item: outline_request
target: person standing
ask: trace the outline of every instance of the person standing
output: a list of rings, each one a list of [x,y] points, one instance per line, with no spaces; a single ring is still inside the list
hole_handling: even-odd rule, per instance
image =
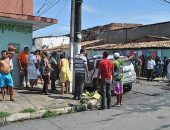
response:
[[[152,81],[153,79],[153,74],[155,67],[156,63],[155,62],[151,57],[152,56],[148,56],[147,67],[147,81]]]
[[[137,59],[136,66],[136,70],[138,78],[142,77],[141,76],[142,68],[142,61],[141,56],[138,56]],[[139,83],[139,79],[138,81],[135,82]]]
[[[114,56],[115,60],[113,61],[114,65],[114,75],[113,80],[114,78],[114,85],[113,83],[114,87],[114,92],[116,95],[117,102],[116,102],[115,106],[120,107],[122,104],[123,86],[123,68],[124,62],[132,59],[135,53],[134,50],[130,57],[126,58],[127,59],[122,59],[120,58],[120,54],[117,52],[114,53]]]
[[[59,73],[61,85],[62,95],[63,95],[66,90],[66,93],[70,92],[69,91],[69,84],[71,76],[71,75],[69,67],[69,61],[66,59],[64,54],[61,54],[60,57],[59,67],[60,69],[60,75]]]
[[[10,101],[15,101],[13,97],[13,86],[14,86],[12,77],[10,71],[10,57],[8,55],[6,50],[3,50],[1,53],[2,57],[0,61],[0,85],[2,97],[2,103],[5,99],[5,88],[8,87],[10,96]]]
[[[29,48],[27,47],[25,47],[23,52],[20,53],[18,57],[19,64],[20,68],[20,87],[23,87],[24,85],[24,79],[25,77],[26,87],[28,87],[28,79],[27,75],[28,71],[28,59],[27,58],[29,54]]]
[[[40,80],[42,85],[42,76],[40,72],[40,67],[41,55],[41,51],[40,50],[36,50],[35,55],[36,55],[37,65],[37,72],[38,78],[36,82],[36,86],[38,83],[39,78]]]
[[[31,52],[28,56],[28,78],[31,88],[32,88],[36,85],[38,77],[37,70],[37,64],[38,66],[36,56],[35,54],[36,50],[35,48],[32,48]]]
[[[48,89],[50,82],[50,71],[52,70],[50,65],[48,57],[48,53],[47,52],[43,52],[42,55],[41,64],[40,62],[42,70],[43,80],[44,81],[42,93],[45,93],[43,94],[48,95]]]
[[[77,99],[79,100],[81,99],[81,95],[84,88],[84,85],[85,77],[89,78],[88,77],[88,72],[87,59],[85,55],[86,55],[86,50],[82,48],[80,51],[80,54],[77,54],[74,59],[74,63],[75,79],[75,84],[74,95],[73,99]]]
[[[167,75],[167,67],[169,63],[169,62],[166,56],[164,56],[163,65],[163,71],[162,78],[166,77]]]
[[[52,70],[50,75],[51,83],[51,92],[54,93],[58,92],[55,85],[56,80],[60,79],[59,78],[59,69],[57,57],[57,53],[55,52],[54,51],[51,55],[50,59],[51,67],[53,70],[53,72]]]
[[[101,96],[102,97],[101,100],[101,104],[100,109],[103,109],[101,110],[105,109],[105,99],[107,96],[107,108],[110,109],[111,103],[111,85],[113,74],[113,64],[111,60],[107,59],[107,58],[109,54],[109,52],[108,51],[104,51],[103,54],[103,59],[99,62],[98,69],[99,69],[98,74],[98,78],[100,78],[100,82]]]
[[[167,66],[167,73],[168,85],[166,86],[170,86],[170,59],[169,57],[169,62]]]

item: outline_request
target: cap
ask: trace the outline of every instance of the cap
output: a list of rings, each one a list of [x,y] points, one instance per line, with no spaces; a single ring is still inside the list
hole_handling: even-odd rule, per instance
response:
[[[34,47],[32,47],[31,52],[35,52],[36,50],[36,48]]]
[[[114,57],[118,58],[120,55],[118,52],[115,52],[114,55]]]
[[[16,48],[12,45],[8,45],[8,50],[10,51],[14,51]]]

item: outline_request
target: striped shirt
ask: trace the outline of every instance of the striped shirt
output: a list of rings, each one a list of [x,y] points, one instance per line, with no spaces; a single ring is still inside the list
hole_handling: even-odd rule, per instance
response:
[[[74,61],[74,65],[75,73],[85,73],[86,72],[85,65],[87,65],[87,59],[83,54],[79,54],[75,56]]]

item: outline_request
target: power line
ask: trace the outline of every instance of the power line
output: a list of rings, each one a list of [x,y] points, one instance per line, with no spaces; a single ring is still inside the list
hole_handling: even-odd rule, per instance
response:
[[[38,15],[40,16],[47,12],[49,10],[54,6],[60,2],[62,0],[58,0],[50,6],[48,6],[50,7],[45,10],[40,14]]]
[[[64,9],[68,4],[68,0],[63,4],[63,5],[59,11],[58,12],[56,16],[54,17],[57,17],[61,14]],[[64,1],[65,0],[63,0],[63,1]]]
[[[166,0],[159,0],[165,3],[170,4],[170,1]]]
[[[38,13],[36,14],[40,13],[41,10],[51,2],[51,0],[49,0],[47,3],[47,0],[45,0],[45,1],[42,5],[35,13],[35,14]],[[53,1],[54,1],[55,0],[53,0]]]
[[[165,3],[161,1],[163,0],[151,0],[152,2],[163,5],[164,6],[169,6]]]

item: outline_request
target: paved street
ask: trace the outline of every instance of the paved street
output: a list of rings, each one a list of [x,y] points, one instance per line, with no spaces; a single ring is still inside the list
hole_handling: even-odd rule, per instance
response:
[[[170,118],[170,100],[169,102],[170,96],[170,87],[166,86],[167,83],[161,82],[150,82],[141,80],[139,84],[134,84],[133,89],[131,92],[125,94],[123,101],[123,106],[119,108],[113,107],[109,110],[103,110],[105,111],[97,110],[89,111],[64,115],[53,118],[44,119],[40,119],[15,123],[10,124],[0,128],[0,130],[48,130],[88,130],[86,129],[93,130],[109,130],[113,129],[124,130],[170,130],[170,124],[169,122]],[[115,97],[113,97],[113,104],[115,101]]]

